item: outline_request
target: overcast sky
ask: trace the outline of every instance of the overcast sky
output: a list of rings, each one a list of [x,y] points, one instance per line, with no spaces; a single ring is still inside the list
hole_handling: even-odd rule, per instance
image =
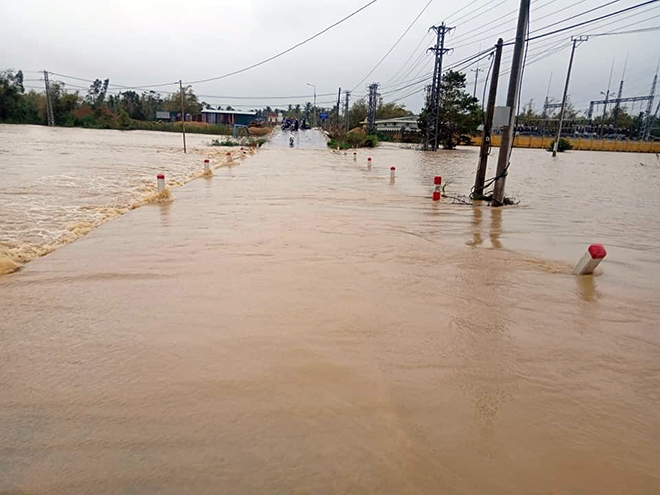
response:
[[[179,81],[193,81],[217,76],[248,66],[294,45],[363,6],[369,0],[201,0],[183,1],[125,0],[113,1],[79,0],[0,0],[3,28],[0,32],[0,68],[23,69],[28,86],[40,87],[38,70],[46,70],[84,79],[109,78],[112,85],[145,86]],[[356,87],[423,9],[429,0],[378,0],[362,12],[305,45],[261,67],[221,80],[193,85],[196,93],[211,104],[239,106],[243,109],[309,101],[314,90],[305,83],[315,84],[320,95],[355,88],[356,97],[364,94],[368,82],[379,82],[385,102],[397,99],[416,113],[421,108],[424,81],[404,89],[398,89],[420,80],[432,71],[432,56],[422,51],[434,43],[428,27],[445,21],[456,28],[445,44],[456,49],[445,57],[445,65],[452,65],[494,44],[499,36],[509,41],[515,34],[518,0],[433,0],[396,48],[365,82]],[[607,87],[613,60],[612,91],[617,89],[627,57],[627,69],[624,96],[648,95],[660,56],[660,31],[595,38],[577,48],[570,90],[572,101],[582,110]],[[522,94],[523,103],[533,97],[537,110],[542,106],[551,76],[550,97],[560,98],[568,64],[571,35],[593,34],[660,26],[660,2],[621,15],[534,42],[529,45]],[[607,3],[611,0],[532,0],[530,30],[533,36],[638,4],[645,0],[620,0],[587,14],[550,27],[545,27]],[[287,96],[292,95],[308,96],[297,100],[279,99],[240,100],[239,96]],[[481,61],[477,94],[482,92],[489,60]],[[85,81],[56,77],[66,82],[69,89],[90,85]],[[504,52],[502,73],[510,69],[512,46]],[[476,65],[467,68],[469,91],[473,91]],[[498,96],[504,101],[507,80],[504,76]],[[332,96],[318,96],[318,101],[331,107]],[[174,92],[173,85],[156,89]]]

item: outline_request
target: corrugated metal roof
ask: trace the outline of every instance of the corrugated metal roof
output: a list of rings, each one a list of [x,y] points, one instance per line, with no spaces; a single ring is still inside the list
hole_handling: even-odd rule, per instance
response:
[[[225,114],[230,115],[248,115],[255,116],[256,112],[231,111],[223,110],[204,109],[200,112],[205,113]]]

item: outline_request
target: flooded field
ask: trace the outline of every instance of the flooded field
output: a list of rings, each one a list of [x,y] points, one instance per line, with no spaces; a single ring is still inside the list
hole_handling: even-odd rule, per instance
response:
[[[58,128],[50,129],[40,126],[24,126],[0,125],[0,163],[3,179],[0,189],[0,274],[12,267],[12,263],[25,263],[78,238],[102,223],[146,203],[156,192],[155,176],[165,172],[168,185],[173,188],[201,175],[203,168],[201,150],[214,159],[214,165],[225,164],[224,154],[229,148],[220,147],[209,149],[207,145],[214,136],[187,135],[190,154],[182,154],[182,139],[180,134],[139,131],[124,132]]]
[[[321,135],[307,131],[291,150],[282,134],[253,157],[172,190],[172,201],[146,205],[107,222],[83,237],[0,279],[0,338],[0,494],[110,494],[251,493],[642,494],[660,493],[660,333],[660,286],[659,159],[654,155],[575,152],[553,157],[540,150],[514,150],[507,192],[522,201],[518,207],[496,209],[430,201],[433,175],[443,175],[449,194],[469,194],[477,159],[476,148],[431,154],[389,146],[370,151],[374,164],[368,168],[364,149],[356,156],[324,150]],[[195,171],[205,152],[183,157],[176,136],[125,133],[134,144],[112,153],[112,134],[90,130],[90,140],[57,163],[87,163],[84,173],[110,168],[112,163],[133,164],[133,176],[148,179],[162,169],[150,159],[159,157],[173,179],[183,180]],[[34,197],[50,172],[81,180],[74,170],[44,169],[37,164],[59,142],[83,139],[78,129],[43,129],[39,150],[26,149],[18,135],[3,141],[0,162],[10,184],[2,186],[1,238],[15,233],[5,191],[30,187]],[[591,242],[604,242],[609,254],[596,277],[573,278],[570,269]],[[33,213],[49,229],[48,210],[35,198]],[[115,185],[118,195],[133,195],[140,178],[126,186]],[[12,165],[16,160],[34,164],[26,172]],[[396,181],[388,179],[391,165],[396,166]]]

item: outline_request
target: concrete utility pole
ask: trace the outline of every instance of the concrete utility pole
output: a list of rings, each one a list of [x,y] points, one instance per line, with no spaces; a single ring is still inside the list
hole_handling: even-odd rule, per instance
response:
[[[377,106],[378,102],[378,83],[372,83],[368,88],[369,92],[368,101],[368,134],[375,134],[376,130],[376,125],[375,123]]]
[[[580,36],[578,37],[572,37],[573,45],[570,58],[565,85],[562,101],[560,112],[557,134],[553,148],[552,156],[556,157],[560,139],[567,98],[571,72],[576,47],[583,42],[589,41],[587,36]]]
[[[341,97],[341,88],[339,88],[338,92],[338,96],[336,114],[336,119],[337,127],[339,128],[340,121],[339,118],[340,111]]]
[[[184,95],[182,83],[182,80],[180,80],[180,98],[181,102],[182,124],[182,129],[183,143],[184,153],[187,153],[186,145],[185,126],[185,118],[184,99]]]
[[[511,71],[510,73],[506,104],[509,109],[509,114],[508,125],[503,126],[501,143],[499,152],[492,206],[502,206],[504,201],[504,194],[506,179],[514,136],[515,112],[519,95],[520,83],[523,65],[522,66],[525,37],[527,30],[529,20],[530,0],[521,0],[520,5]]]
[[[47,118],[48,126],[55,126],[54,119],[54,115],[53,111],[52,98],[50,88],[48,73],[47,71],[43,71],[44,73],[44,77],[45,89],[47,105]]]
[[[314,116],[313,125],[315,127],[317,127],[318,123],[317,122],[317,117],[316,98],[316,86],[312,84],[308,83],[305,84],[313,88],[314,92],[314,105],[313,112]]]
[[[345,130],[347,133],[350,129],[349,128],[350,125],[349,120],[349,109],[350,91],[345,91],[344,115],[345,121]]]
[[[497,92],[503,45],[503,41],[501,37],[496,44],[495,53],[495,58],[493,62],[493,66],[484,126],[483,137],[480,150],[479,164],[476,176],[473,196],[475,199],[483,196],[484,185],[487,168],[488,154],[490,149],[493,118]]]
[[[623,91],[624,82],[625,74],[627,66],[627,56],[625,61],[622,75],[622,79],[621,79],[617,96],[617,101],[614,108],[613,113],[613,120],[616,127],[618,122],[618,118],[620,111],[620,101],[622,97]]]
[[[481,69],[477,67],[476,69],[472,69],[473,72],[475,72],[475,81],[474,86],[473,97],[476,98],[476,93],[478,81],[478,75]]]
[[[455,28],[447,26],[443,23],[439,26],[432,26],[431,29],[437,32],[437,41],[435,46],[427,50],[435,52],[435,59],[433,79],[431,89],[431,96],[427,103],[427,127],[423,149],[435,151],[438,147],[439,123],[440,101],[442,74],[443,55],[451,50],[444,47],[445,35]]]

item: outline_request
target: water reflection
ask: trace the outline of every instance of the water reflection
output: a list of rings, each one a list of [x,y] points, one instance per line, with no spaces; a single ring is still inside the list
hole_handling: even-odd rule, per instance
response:
[[[490,239],[491,243],[491,247],[495,249],[502,249],[502,244],[500,239],[502,232],[502,222],[503,208],[496,208],[490,207],[491,218]]]
[[[466,243],[471,246],[476,247],[482,244],[483,240],[481,234],[481,226],[483,213],[482,208],[479,204],[472,207],[472,220],[471,222],[473,239]]]

